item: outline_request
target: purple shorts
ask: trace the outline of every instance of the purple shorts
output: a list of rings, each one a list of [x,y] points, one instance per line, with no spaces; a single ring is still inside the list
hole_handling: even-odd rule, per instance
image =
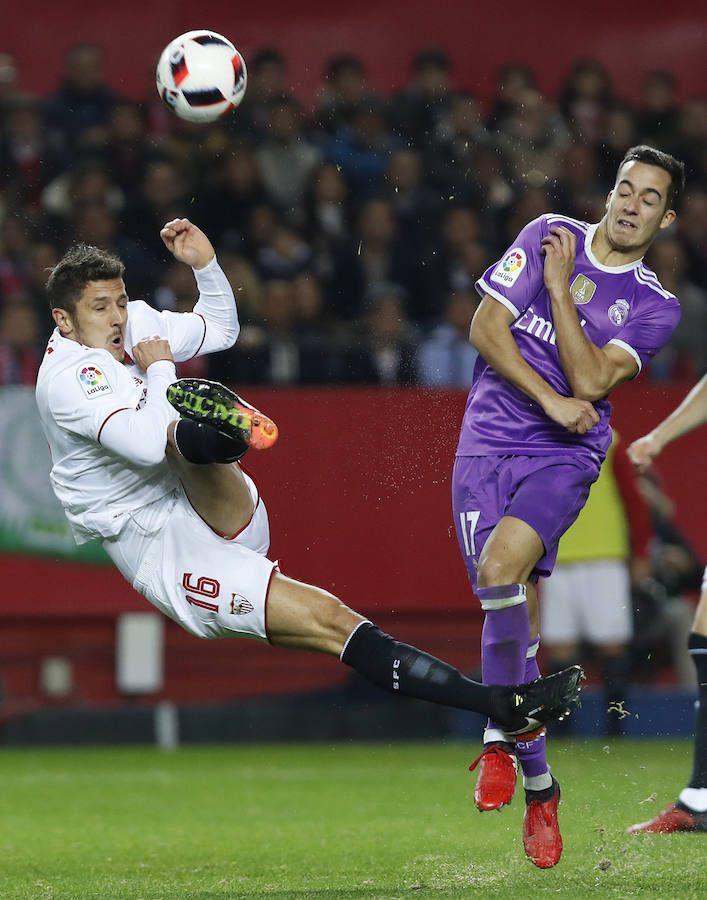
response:
[[[587,460],[558,454],[545,456],[460,456],[455,459],[452,481],[452,503],[457,538],[473,588],[477,590],[476,574],[481,551],[491,532],[504,516],[513,516],[523,521],[536,531],[543,543],[545,553],[538,561],[532,573],[533,578],[550,575],[555,563],[559,539],[575,520],[586,502],[592,484],[599,475],[599,466]]]

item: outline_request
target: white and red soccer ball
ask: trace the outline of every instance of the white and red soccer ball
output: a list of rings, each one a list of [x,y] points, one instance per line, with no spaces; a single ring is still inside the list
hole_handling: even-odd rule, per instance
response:
[[[217,33],[207,30],[194,30],[181,35],[169,43],[160,56],[156,72],[156,85],[160,97],[177,116],[191,122],[211,122],[239,105],[245,94],[247,83],[246,65],[240,53],[228,39]]]

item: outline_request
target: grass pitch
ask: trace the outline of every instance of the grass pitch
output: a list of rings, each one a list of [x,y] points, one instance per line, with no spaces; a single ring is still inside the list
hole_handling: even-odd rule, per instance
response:
[[[645,898],[685,900],[707,896],[706,835],[628,836],[622,832],[628,824],[651,817],[683,787],[691,767],[691,741],[553,741],[550,761],[564,791],[559,815],[566,849],[558,867],[542,872],[525,859],[520,835],[523,805],[522,790],[502,813],[475,811],[472,799],[475,776],[465,771],[478,749],[461,743],[296,745],[187,747],[168,754],[151,748],[0,750],[0,900],[223,900],[227,898],[359,898],[387,900],[417,897],[498,897]]]

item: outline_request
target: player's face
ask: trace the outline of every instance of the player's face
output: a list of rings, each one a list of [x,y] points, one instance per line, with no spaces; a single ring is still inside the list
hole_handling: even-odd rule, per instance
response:
[[[124,358],[124,337],[127,320],[127,304],[128,300],[123,279],[118,278],[106,280],[90,281],[84,288],[76,304],[75,312],[72,316],[65,310],[54,310],[55,319],[62,335],[92,348],[106,349],[118,360],[122,362]]]
[[[675,218],[675,211],[667,209],[667,198],[671,180],[669,173],[662,168],[633,160],[627,163],[619,170],[615,187],[609,195],[607,202],[606,231],[609,242],[613,250],[625,253],[637,259],[643,255],[660,229],[668,227]]]

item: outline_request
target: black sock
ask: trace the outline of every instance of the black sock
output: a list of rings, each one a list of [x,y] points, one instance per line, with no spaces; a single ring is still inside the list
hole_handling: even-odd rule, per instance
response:
[[[248,445],[237,439],[224,434],[210,425],[185,418],[178,420],[175,427],[174,438],[177,448],[181,455],[190,462],[195,464],[228,463],[234,462],[240,459],[248,449]]]
[[[693,772],[688,787],[697,788],[707,788],[707,636],[693,632],[689,635],[688,648],[697,672],[698,690],[698,702],[695,720],[694,757]]]
[[[357,627],[351,636],[341,656],[341,661],[384,690],[453,707],[469,710],[493,716],[499,712],[497,699],[498,689],[469,679],[452,666],[412,646],[399,642],[370,623],[366,622]]]

